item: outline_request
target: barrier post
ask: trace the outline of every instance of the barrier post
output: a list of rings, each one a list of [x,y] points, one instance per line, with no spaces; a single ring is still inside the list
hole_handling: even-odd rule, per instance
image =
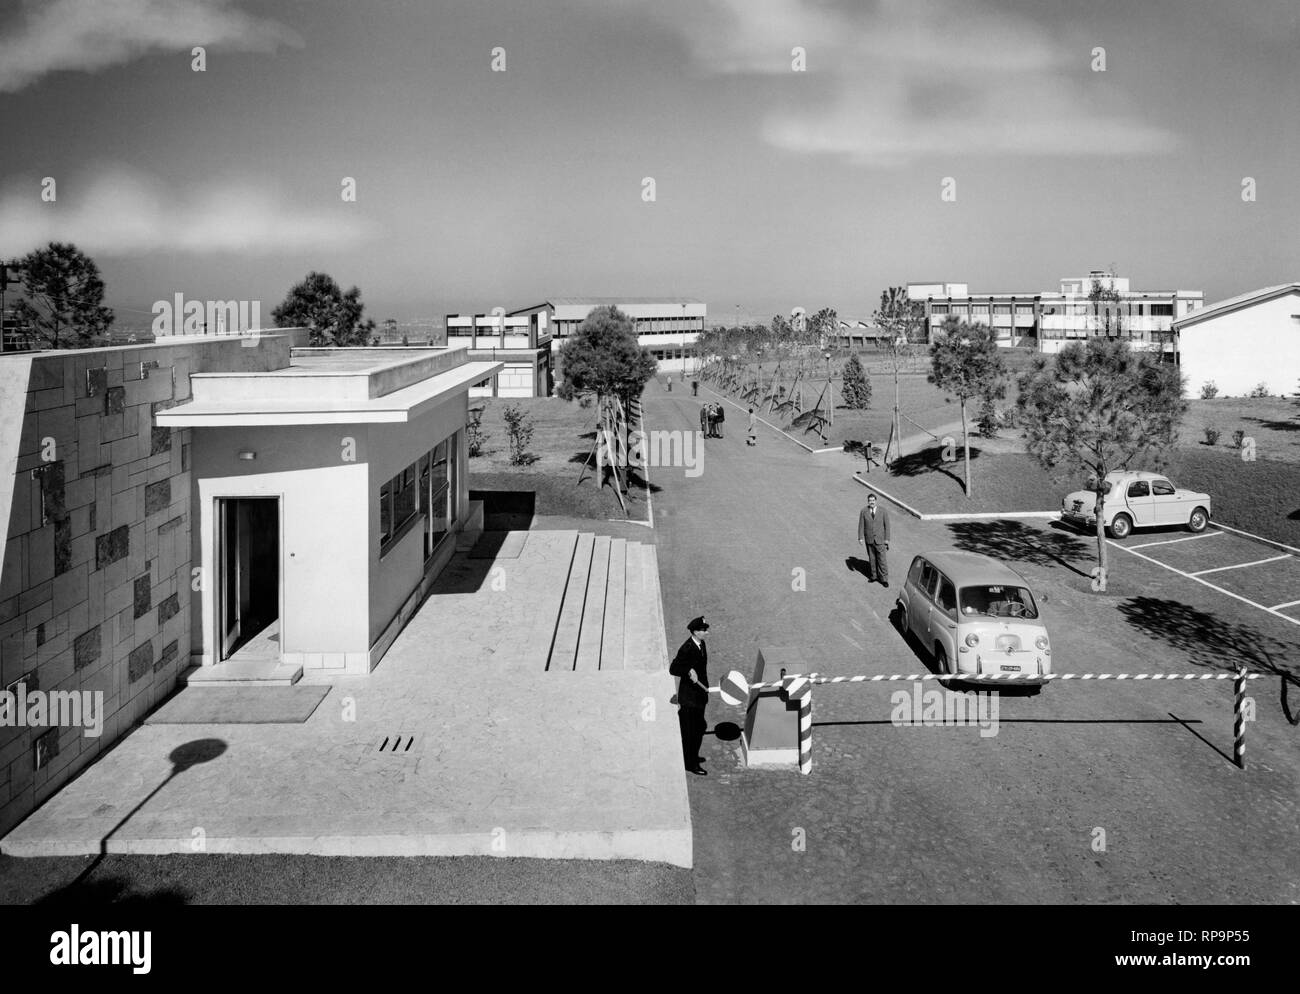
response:
[[[810,775],[812,768],[812,700],[811,681],[816,679],[817,674],[813,673],[810,678],[810,685],[808,691],[799,701],[799,770],[802,775]]]
[[[1244,757],[1245,747],[1244,737],[1245,733],[1244,706],[1247,671],[1244,665],[1238,669],[1234,681],[1234,761],[1238,768],[1244,770],[1246,766]]]

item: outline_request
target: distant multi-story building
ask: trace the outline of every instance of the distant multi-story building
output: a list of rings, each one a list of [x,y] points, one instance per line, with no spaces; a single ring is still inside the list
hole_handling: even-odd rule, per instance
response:
[[[556,341],[562,343],[594,309],[600,306],[612,305],[632,319],[639,344],[648,348],[658,361],[660,370],[665,372],[682,371],[694,358],[693,346],[706,326],[707,305],[702,301],[691,298],[655,297],[553,297],[542,303],[510,312],[509,317],[543,313],[547,315],[551,333]]]
[[[549,314],[543,311],[523,314],[447,314],[444,319],[447,348],[468,348],[470,359],[488,359],[505,364],[494,376],[471,386],[469,397],[551,397],[554,384],[554,362]]]
[[[1118,337],[1129,341],[1134,348],[1172,354],[1175,350],[1174,322],[1205,305],[1202,290],[1132,291],[1129,279],[1099,269],[1083,277],[1061,279],[1058,291],[971,293],[966,283],[908,283],[908,298],[924,304],[928,338],[950,317],[993,326],[1000,346],[1032,346],[1043,352],[1055,353],[1071,341],[1096,336]],[[1095,284],[1105,290],[1109,299],[1094,300],[1089,297]]]

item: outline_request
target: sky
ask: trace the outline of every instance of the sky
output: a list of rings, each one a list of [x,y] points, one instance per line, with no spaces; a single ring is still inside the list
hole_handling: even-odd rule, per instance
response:
[[[868,318],[885,286],[915,281],[967,282],[974,292],[1053,290],[1061,278],[1111,266],[1138,290],[1203,289],[1207,302],[1300,277],[1300,4],[1292,0],[837,0],[7,0],[0,24],[0,257],[16,257],[53,240],[73,241],[99,263],[120,326],[148,327],[155,300],[259,300],[264,317],[312,269],[360,287],[369,318],[417,322],[453,312],[525,307],[553,296],[687,296],[706,300],[711,317],[769,318],[797,306]],[[45,178],[55,179],[55,201],[41,200]],[[206,71],[194,71],[194,47],[205,49]],[[1242,200],[1245,178],[1254,179],[1255,200]]]

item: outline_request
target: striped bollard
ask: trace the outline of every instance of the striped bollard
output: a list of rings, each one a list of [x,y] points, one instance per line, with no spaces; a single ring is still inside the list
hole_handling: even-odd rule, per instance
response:
[[[812,762],[811,752],[812,742],[812,703],[811,692],[812,682],[818,677],[814,672],[807,677],[795,677],[786,681],[785,688],[788,699],[799,701],[799,769],[801,774],[806,775],[811,774]]]
[[[1247,669],[1243,666],[1238,669],[1234,682],[1234,760],[1238,768],[1244,770],[1246,766],[1244,757],[1245,747],[1244,737],[1245,733],[1244,705],[1247,674]]]

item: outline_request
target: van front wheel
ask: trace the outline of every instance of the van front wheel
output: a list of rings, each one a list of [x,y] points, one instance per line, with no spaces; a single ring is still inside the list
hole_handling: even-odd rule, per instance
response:
[[[1204,508],[1198,506],[1190,516],[1188,523],[1188,527],[1191,532],[1196,533],[1204,531],[1208,523],[1208,515]]]
[[[1131,532],[1133,523],[1131,517],[1126,514],[1122,513],[1116,515],[1107,529],[1112,538],[1119,539],[1125,539]]]

